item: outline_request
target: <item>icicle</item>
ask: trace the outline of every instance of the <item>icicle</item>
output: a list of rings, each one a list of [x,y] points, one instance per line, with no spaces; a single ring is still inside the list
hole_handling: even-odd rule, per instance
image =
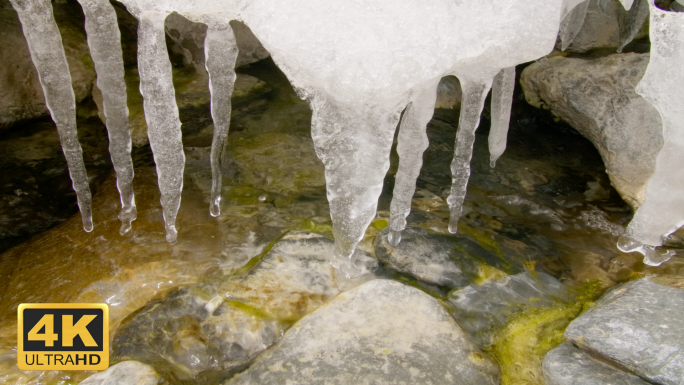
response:
[[[226,145],[231,115],[231,98],[236,77],[234,68],[238,53],[237,43],[234,34],[228,22],[222,25],[213,23],[209,25],[205,41],[206,67],[210,77],[209,87],[211,94],[211,111],[214,123],[214,129],[211,153],[212,185],[211,193],[210,214],[217,217],[220,213],[220,206],[222,182],[222,172],[223,158]]]
[[[416,183],[423,161],[423,153],[428,146],[428,138],[426,132],[426,127],[433,115],[436,99],[436,91],[438,82],[430,82],[414,94],[402,117],[398,135],[397,151],[400,159],[399,166],[395,179],[395,184],[391,203],[389,224],[390,230],[388,240],[394,246],[398,245],[401,239],[401,232],[406,226],[406,218],[410,212],[412,198],[415,192]]]
[[[335,243],[332,264],[336,270],[349,278],[356,278],[361,271],[354,265],[352,256],[365,231],[376,214],[377,202],[382,190],[384,177],[389,167],[389,156],[394,134],[400,115],[402,103],[389,108],[385,105],[361,104],[348,105],[340,103],[321,94],[316,94],[310,101],[313,112],[312,119],[312,135],[317,155],[325,165],[326,186],[332,220]]]
[[[630,10],[632,7],[635,0],[618,0],[622,3],[623,7],[627,10]]]
[[[662,245],[664,238],[684,225],[684,170],[681,166],[684,161],[684,111],[681,107],[684,103],[684,67],[684,14],[661,10],[654,4],[654,0],[648,0],[650,9],[650,32],[651,46],[650,61],[643,78],[637,86],[636,91],[654,106],[662,116],[664,144],[657,157],[655,170],[646,188],[645,199],[634,215],[618,245],[621,250],[628,252],[637,251],[643,253],[645,264],[658,265],[670,258],[674,252],[655,248]]]
[[[78,139],[76,123],[75,98],[72,87],[71,78],[63,47],[60,33],[54,18],[50,0],[11,0],[11,3],[17,12],[30,50],[32,60],[37,70],[48,108],[57,127],[62,147],[68,166],[70,176],[76,193],[84,230],[88,232],[93,230],[91,204],[91,194],[81,148]]]
[[[138,68],[140,76],[140,91],[143,96],[145,117],[148,128],[148,136],[155,160],[161,197],[161,201],[166,228],[166,241],[173,245],[177,239],[177,232],[175,222],[180,203],[183,184],[183,175],[185,159],[183,149],[178,108],[176,104],[172,78],[172,68],[169,59],[165,39],[164,22],[166,13],[144,12],[139,16],[138,39]]]
[[[629,11],[622,11],[618,13],[619,35],[620,40],[617,52],[621,53],[624,47],[632,41],[643,25],[649,14],[649,8],[647,0],[636,0]]]
[[[670,10],[676,12],[680,12],[680,13],[684,12],[684,0],[675,0],[670,6]]]
[[[109,149],[112,161],[117,177],[117,185],[120,195],[122,207],[118,217],[122,223],[119,234],[123,235],[131,229],[131,222],[137,218],[137,212],[132,184],[134,173],[131,155],[131,141],[128,114],[126,88],[124,77],[124,70],[123,57],[116,13],[113,7],[108,0],[80,0],[87,20],[85,24],[88,38],[88,43],[97,74],[97,86],[102,92],[104,111],[109,138]]]
[[[566,15],[562,20],[559,33],[561,41],[561,50],[565,51],[580,31],[583,25],[590,0],[586,0],[579,4]]]
[[[459,77],[463,93],[460,117],[456,140],[454,157],[451,164],[452,178],[451,192],[447,199],[451,214],[449,228],[450,233],[457,233],[457,225],[462,212],[462,206],[466,193],[467,185],[470,174],[470,165],[475,137],[475,133],[480,121],[480,115],[483,109],[485,99],[491,87],[492,79],[472,79],[465,77]]]
[[[491,127],[489,137],[490,167],[495,167],[496,162],[506,149],[507,135],[509,127],[514,88],[515,88],[515,67],[504,68],[494,79],[492,89],[491,114]]]

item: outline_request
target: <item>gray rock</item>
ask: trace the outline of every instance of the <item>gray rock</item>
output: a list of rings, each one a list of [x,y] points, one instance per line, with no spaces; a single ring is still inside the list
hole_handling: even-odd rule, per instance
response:
[[[455,307],[454,316],[459,324],[471,337],[474,341],[482,346],[486,346],[492,343],[495,333],[506,324],[510,316],[523,309],[527,306],[536,306],[541,307],[551,305],[555,300],[564,298],[565,289],[557,279],[543,272],[535,272],[533,277],[528,271],[516,275],[503,277],[483,283],[479,282],[449,293],[448,302]]]
[[[684,334],[681,329],[684,318],[684,290],[662,285],[647,279],[640,279],[619,286],[603,296],[595,306],[571,323],[564,336],[581,348],[616,363],[645,379],[658,384],[669,385],[682,384],[684,377]]]
[[[472,385],[499,384],[499,372],[496,364],[474,345],[438,301],[419,290],[388,280],[375,280],[340,295],[326,305],[303,318],[287,331],[278,344],[255,360],[249,369],[227,382],[226,385],[245,384],[278,384],[295,383],[318,384],[474,384]]]
[[[542,362],[544,378],[547,385],[584,385],[588,384],[597,385],[647,385],[649,384],[638,377],[603,363],[594,359],[585,352],[572,345],[572,343],[566,342],[555,348],[545,355]]]
[[[387,239],[389,228],[384,229],[376,238],[375,245],[375,252],[378,260],[391,270],[411,277],[419,281],[432,285],[440,286],[450,289],[463,287],[482,278],[484,271],[489,269],[502,275],[518,272],[517,268],[491,251],[485,249],[467,237],[459,234],[446,236],[441,234],[429,232],[423,229],[410,227],[402,231],[402,241],[396,246],[390,245]]]
[[[443,235],[431,233],[419,228],[407,228],[402,233],[402,241],[396,246],[390,245],[387,239],[388,227],[376,237],[375,249],[377,258],[393,270],[407,274],[421,281],[431,284],[453,288],[466,286],[471,281],[462,266],[462,262],[458,259],[452,243]],[[473,271],[474,266],[469,270]]]
[[[0,47],[0,82],[0,131],[4,130],[16,123],[21,121],[49,115],[41,85],[35,68],[31,60],[29,49],[16,12],[6,0],[1,0],[0,5],[0,38],[2,42]],[[60,31],[71,76],[75,97],[77,103],[89,96],[96,75],[87,44],[84,26],[84,17],[80,6],[75,3],[52,3],[53,11]]]
[[[649,54],[626,53],[612,55],[592,60],[558,57],[549,58],[547,64],[535,63],[525,68],[520,79],[528,102],[535,107],[550,109],[553,114],[563,119],[595,145],[602,157],[612,184],[628,204],[636,209],[643,200],[647,183],[655,168],[655,159],[663,144],[661,117],[653,106],[635,92],[636,85],[642,78],[649,61]]]
[[[186,65],[193,65],[198,73],[206,73],[205,64],[204,40],[206,36],[207,27],[205,24],[193,22],[174,12],[169,15],[165,21],[165,29],[167,34],[175,44],[171,49],[184,56],[184,61]],[[268,52],[261,44],[249,28],[243,23],[234,19],[230,23],[236,38],[239,50],[236,67],[238,67],[255,62],[270,56]]]
[[[102,372],[96,373],[80,383],[82,385],[158,385],[167,382],[159,376],[154,369],[148,365],[135,361],[125,361],[114,365]]]
[[[260,259],[256,257],[234,275],[210,280],[173,291],[163,299],[151,302],[124,322],[114,337],[112,344],[112,360],[128,360],[133,359],[153,365],[166,377],[197,384],[220,382],[240,370],[256,355],[277,341],[289,326],[344,290],[373,277],[369,274],[352,282],[336,275],[330,263],[333,247],[333,240],[311,233],[290,233],[280,240]],[[373,259],[357,251],[360,262],[372,265]]]

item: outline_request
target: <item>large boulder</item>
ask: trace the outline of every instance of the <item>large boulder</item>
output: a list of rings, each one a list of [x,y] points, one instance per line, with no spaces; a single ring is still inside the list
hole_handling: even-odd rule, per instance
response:
[[[611,183],[630,206],[636,210],[643,200],[647,183],[655,168],[656,157],[663,144],[662,123],[659,113],[653,106],[635,92],[636,85],[642,78],[649,61],[649,54],[625,53],[590,60],[564,57],[552,57],[543,63],[533,63],[522,72],[521,81],[528,103],[539,108],[550,109],[553,114],[567,122],[595,145],[602,157]]]
[[[342,294],[295,324],[272,349],[264,353],[244,372],[230,380],[225,384],[278,384],[295,383],[318,384],[408,384],[421,383],[458,385],[467,384],[480,385],[499,384],[499,371],[497,365],[474,345],[437,300],[417,289],[390,280],[374,280]]]
[[[547,385],[582,385],[586,384],[601,385],[647,385],[649,384],[638,377],[592,358],[590,355],[574,346],[572,343],[567,342],[560,345],[545,355],[543,361],[543,374]]]
[[[571,323],[565,333],[565,337],[581,348],[629,370],[652,383],[667,385],[681,384],[684,377],[684,334],[681,329],[684,312],[684,289],[667,286],[646,278],[627,283],[615,288],[603,296],[596,305]]]
[[[28,46],[17,14],[10,4],[8,0],[0,0],[0,55],[0,91],[0,131],[4,130],[16,123],[21,121],[49,115],[43,92],[36,69],[32,62]],[[77,104],[89,96],[95,76],[94,66],[88,49],[84,27],[84,16],[80,6],[76,2],[62,3],[52,3],[55,18],[61,34]]]

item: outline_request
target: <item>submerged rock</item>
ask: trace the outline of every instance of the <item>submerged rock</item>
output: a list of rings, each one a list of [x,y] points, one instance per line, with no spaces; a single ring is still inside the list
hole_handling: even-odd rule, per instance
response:
[[[554,114],[567,122],[595,145],[602,157],[612,184],[628,204],[635,210],[644,199],[646,185],[655,168],[655,159],[663,144],[662,122],[658,111],[635,91],[636,86],[643,76],[649,61],[649,54],[625,53],[594,59],[582,59],[559,57],[549,58],[546,65],[535,63],[525,68],[520,78],[528,103],[536,107],[550,109]]]
[[[528,306],[542,307],[551,305],[554,301],[565,297],[565,288],[557,279],[543,272],[525,272],[511,276],[506,276],[486,282],[475,283],[450,293],[448,299],[449,303],[455,307],[454,317],[462,328],[481,346],[486,346],[492,344],[495,333],[509,321],[510,316],[522,310]]]
[[[389,229],[388,227],[377,236],[375,246],[376,255],[379,260],[395,271],[407,274],[418,280],[431,284],[453,288],[466,286],[470,281],[467,273],[471,273],[477,266],[470,266],[470,271],[464,271],[463,263],[469,262],[474,265],[474,261],[464,261],[457,259],[456,251],[453,244],[443,235],[431,233],[425,230],[417,228],[407,228],[402,233],[402,241],[396,246],[390,245],[387,238]]]
[[[289,195],[296,195],[318,193],[323,193],[326,185],[323,164],[317,157],[313,147],[313,142],[309,135],[305,136],[296,134],[275,132],[265,132],[250,138],[241,138],[229,146],[236,164],[241,182],[264,190],[271,193]]]
[[[438,301],[419,290],[389,280],[375,280],[340,295],[313,313],[303,318],[287,331],[279,343],[256,359],[250,368],[224,384],[277,384],[292,383],[325,384],[464,384],[483,385],[500,383],[497,365],[474,345]]]
[[[647,385],[649,384],[638,377],[601,362],[594,359],[585,352],[575,347],[572,343],[567,342],[562,344],[545,355],[543,361],[543,372],[547,385],[583,385],[587,384],[598,385]]]
[[[684,290],[662,285],[647,278],[629,282],[617,287],[603,296],[594,307],[572,322],[565,332],[565,337],[581,348],[626,368],[653,383],[668,385],[680,384],[684,376],[684,335],[681,328],[684,317]]]
[[[126,320],[112,341],[112,360],[138,360],[153,365],[168,377],[192,383],[216,383],[243,369],[255,355],[275,343],[291,324],[333,298],[343,290],[373,277],[370,273],[360,279],[349,281],[335,274],[330,262],[333,240],[311,233],[290,233],[277,242],[262,258],[257,257],[235,275],[211,280],[173,291],[163,299],[153,301]],[[374,259],[357,251],[359,261],[372,267]],[[252,271],[245,272],[253,265]]]
[[[109,367],[107,370],[93,375],[80,383],[83,385],[159,385],[167,383],[156,372],[153,368],[148,365],[135,361],[124,361]]]
[[[387,239],[389,228],[385,229],[376,237],[375,246],[375,252],[378,260],[391,270],[408,276],[421,282],[451,289],[463,287],[474,281],[481,283],[492,278],[505,276],[509,273],[518,272],[515,267],[492,251],[486,249],[462,235],[444,235],[418,228],[409,227],[402,232],[402,241],[396,246],[390,245]]]
[[[435,106],[436,109],[453,109],[460,108],[462,97],[462,91],[459,80],[454,76],[446,76],[440,80],[437,89],[437,96]]]

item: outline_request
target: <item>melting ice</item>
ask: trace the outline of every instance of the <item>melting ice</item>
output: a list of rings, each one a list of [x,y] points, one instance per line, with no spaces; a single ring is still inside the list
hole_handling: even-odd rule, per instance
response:
[[[451,211],[450,232],[456,232],[469,178],[473,144],[485,98],[492,89],[492,124],[489,142],[492,167],[505,149],[515,77],[515,66],[550,54],[558,36],[564,49],[581,29],[589,0],[491,0],[463,1],[431,0],[424,2],[397,1],[353,2],[342,1],[210,0],[121,0],[139,21],[138,63],[149,139],[155,159],[168,243],[177,241],[175,222],[180,203],[185,158],[164,29],[164,18],[173,12],[208,26],[205,48],[215,132],[211,152],[212,183],[210,213],[215,216],[220,212],[221,165],[229,128],[237,46],[229,21],[239,19],[249,26],[302,97],[308,100],[312,109],[312,135],[317,155],[324,164],[335,239],[333,266],[351,278],[358,273],[351,256],[375,215],[395,130],[399,123],[398,150],[400,161],[391,208],[390,243],[400,242],[427,144],[426,125],[431,120],[439,79],[450,74],[459,78],[464,93],[451,170],[453,177],[448,203]],[[663,237],[684,223],[683,206],[684,171],[676,166],[684,141],[684,116],[678,107],[684,103],[680,80],[684,78],[681,65],[684,15],[659,10],[651,0],[620,0],[627,10],[620,18],[621,50],[633,37],[651,8],[652,61],[637,91],[657,107],[663,116],[666,143],[642,205],[621,244],[624,251],[659,246]],[[61,40],[52,13],[50,0],[11,0],[19,15],[46,97],[46,101],[59,130],[86,232],[92,229],[90,190],[76,133],[74,98]],[[84,8],[89,44],[103,95],[111,153],[121,197],[121,234],[128,231],[137,214],[131,184],[133,172],[120,39],[114,11],[107,0],[79,0]]]

